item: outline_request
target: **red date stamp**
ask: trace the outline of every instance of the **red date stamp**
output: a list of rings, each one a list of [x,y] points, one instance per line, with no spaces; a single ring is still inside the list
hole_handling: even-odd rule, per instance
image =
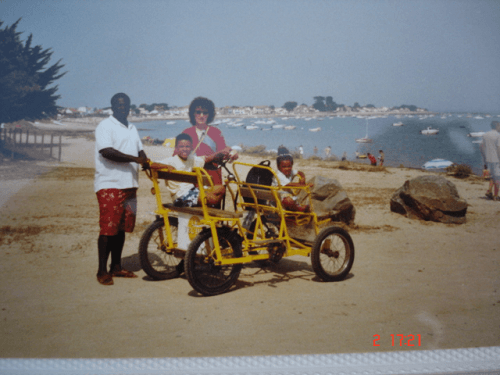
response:
[[[415,346],[421,346],[421,335],[419,334],[415,335],[411,334],[410,335],[396,334],[390,334],[391,340],[391,346],[399,346],[401,347],[406,346],[410,347]],[[381,336],[375,333],[373,342],[373,346],[379,346],[381,345],[377,342],[381,340]]]

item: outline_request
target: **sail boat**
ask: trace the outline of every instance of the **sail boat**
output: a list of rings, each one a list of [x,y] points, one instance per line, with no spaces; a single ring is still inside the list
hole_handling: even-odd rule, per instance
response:
[[[368,137],[368,121],[366,118],[366,136],[363,138],[359,138],[355,140],[358,143],[371,143],[374,141]]]

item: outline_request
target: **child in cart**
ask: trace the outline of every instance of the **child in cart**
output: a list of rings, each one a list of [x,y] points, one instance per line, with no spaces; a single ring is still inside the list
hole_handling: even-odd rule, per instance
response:
[[[293,169],[293,165],[294,161],[292,156],[288,152],[287,148],[280,148],[280,151],[276,161],[278,169],[276,173],[278,179],[281,186],[293,187],[306,186],[306,181],[304,173]],[[285,189],[280,195],[281,202],[284,208],[290,211],[309,212],[311,208],[307,205],[300,205],[296,203],[296,197],[291,192],[291,190]],[[273,179],[272,186],[278,186],[278,182],[275,177]],[[292,182],[297,175],[300,180],[297,182]],[[312,183],[308,185],[312,187]]]
[[[156,163],[152,163],[151,168],[158,169],[165,168],[171,171],[176,170],[190,172],[196,167],[203,168],[206,162],[211,162],[208,158],[214,159],[217,155],[211,156],[205,156],[204,159],[193,154],[192,139],[190,135],[182,133],[176,137],[175,146],[175,151],[174,156],[169,157]],[[189,183],[166,180],[165,182],[168,189],[172,196],[174,206],[181,207],[190,207],[201,206],[199,187]],[[207,205],[212,207],[219,205],[225,193],[225,189],[223,185],[216,185],[212,188],[205,187],[205,191],[207,200]]]

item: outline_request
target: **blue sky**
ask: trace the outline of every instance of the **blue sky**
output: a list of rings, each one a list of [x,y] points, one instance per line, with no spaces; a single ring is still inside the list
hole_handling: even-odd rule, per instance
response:
[[[35,44],[53,49],[51,64],[61,59],[68,73],[58,81],[61,106],[106,107],[113,93],[125,91],[136,105],[165,102],[172,106],[185,106],[196,96],[205,96],[213,100],[216,106],[270,105],[281,106],[288,100],[313,105],[313,96],[332,96],[335,102],[348,105],[396,106],[410,104],[436,111],[469,111],[500,112],[500,0],[369,1],[227,0],[200,1],[120,0],[0,0],[0,18],[6,27],[22,17],[18,28],[24,41],[32,32]]]

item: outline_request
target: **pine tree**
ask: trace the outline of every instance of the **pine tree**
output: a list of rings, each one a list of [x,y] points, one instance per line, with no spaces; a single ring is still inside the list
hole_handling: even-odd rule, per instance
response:
[[[0,122],[12,122],[23,119],[39,119],[56,115],[57,111],[56,100],[61,97],[56,94],[58,86],[49,87],[52,83],[66,74],[66,72],[59,74],[60,69],[64,67],[59,61],[47,68],[44,68],[49,62],[53,52],[49,49],[43,49],[39,45],[32,47],[32,33],[24,44],[20,38],[21,32],[15,31],[21,18],[11,26],[7,26],[2,29],[3,22],[0,20]]]

